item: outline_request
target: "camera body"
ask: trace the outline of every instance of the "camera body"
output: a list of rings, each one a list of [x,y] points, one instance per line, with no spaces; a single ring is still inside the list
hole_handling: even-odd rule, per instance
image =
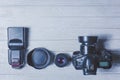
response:
[[[80,47],[80,51],[77,51],[73,52],[72,61],[73,65],[75,68],[75,69],[79,70],[83,70],[83,74],[86,75],[96,75],[97,68],[102,68],[107,69],[111,67],[112,65],[112,57],[111,53],[106,50],[103,50],[97,51],[96,46],[97,41],[97,37],[95,36],[80,36],[79,38],[79,42],[80,42],[82,43]]]
[[[101,50],[100,52],[99,50],[98,61],[98,67],[101,68],[108,69],[112,67],[112,55],[109,51],[105,50]]]

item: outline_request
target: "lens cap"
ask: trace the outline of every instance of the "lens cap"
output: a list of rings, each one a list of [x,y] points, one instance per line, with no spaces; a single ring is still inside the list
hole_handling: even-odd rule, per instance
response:
[[[27,61],[30,66],[32,66],[37,69],[41,69],[46,67],[52,63],[54,58],[53,54],[48,50],[44,48],[35,48],[35,49],[31,51],[28,55]]]
[[[69,55],[63,53],[59,53],[61,54],[56,55],[55,62],[56,66],[60,67],[64,67],[68,65],[69,64],[71,59]]]

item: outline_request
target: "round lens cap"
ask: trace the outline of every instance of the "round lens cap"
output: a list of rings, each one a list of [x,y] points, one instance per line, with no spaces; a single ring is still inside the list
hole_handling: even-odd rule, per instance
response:
[[[51,57],[52,59],[50,51],[46,50],[48,49],[42,48],[35,48],[33,51],[32,50],[28,56],[28,64],[32,66],[37,69],[41,69],[47,67],[51,62]]]

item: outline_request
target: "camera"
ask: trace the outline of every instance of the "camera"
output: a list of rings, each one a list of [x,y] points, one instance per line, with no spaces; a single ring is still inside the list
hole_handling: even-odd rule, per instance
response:
[[[74,66],[76,70],[83,70],[83,74],[86,75],[96,75],[97,69],[98,68],[102,68],[107,69],[111,68],[112,64],[112,56],[110,52],[106,50],[102,50],[98,51],[96,48],[97,44],[97,40],[98,40],[97,36],[80,36],[79,38],[79,42],[81,43],[80,47],[80,51],[77,51],[73,52],[72,59],[73,66]]]

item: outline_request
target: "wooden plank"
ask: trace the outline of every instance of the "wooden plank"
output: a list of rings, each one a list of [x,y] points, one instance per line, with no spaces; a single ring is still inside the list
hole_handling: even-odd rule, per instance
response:
[[[19,26],[34,27],[40,27],[40,29],[45,28],[47,29],[52,28],[59,28],[59,27],[68,29],[69,28],[75,28],[90,29],[119,29],[120,27],[119,28],[120,22],[119,24],[120,18],[118,17],[114,18],[110,17],[111,18],[107,17],[109,18],[99,17],[65,17],[59,18],[53,17],[49,18],[51,17],[45,17],[47,18],[44,17],[36,18],[40,16],[38,14],[38,16],[34,16],[34,18],[30,17],[30,16],[26,18],[23,19],[23,16],[21,16],[18,18],[1,17],[0,24],[1,22],[0,27],[0,29],[3,29],[12,26]]]
[[[32,75],[9,75],[9,78],[8,75],[4,75],[0,76],[2,79],[9,80],[7,79],[11,80],[15,79],[13,80],[21,80],[21,78],[24,79],[28,80],[41,79],[47,80],[55,78],[53,79],[60,79],[64,80],[68,79],[71,80],[76,79],[80,80],[78,79],[87,80],[91,79],[94,80],[94,79],[97,80],[98,78],[101,79],[106,79],[106,78],[110,80],[114,80],[111,78],[117,79],[115,80],[119,80],[119,74],[106,74],[102,75],[101,73],[99,76],[99,74],[95,76],[84,76],[81,74],[80,73],[82,72],[77,72],[77,74],[70,73],[72,74],[72,76],[68,74],[71,74],[69,73],[60,75],[58,72],[56,75],[53,75],[44,74]],[[61,76],[65,75],[64,76],[64,77]]]
[[[4,7],[0,8],[0,14],[1,14],[0,16],[2,17],[7,16],[7,18],[14,17],[12,18],[17,18],[19,16],[24,16],[22,17],[26,18],[30,17],[34,19],[37,15],[38,18],[43,17],[72,17],[70,16],[76,17],[80,17],[82,16],[85,17],[83,16],[88,17],[98,17],[96,16],[101,17],[120,17],[120,9],[117,7],[111,7],[101,6],[93,7],[95,6],[88,7],[90,6],[77,7],[79,6],[75,7],[69,6],[68,7],[58,6],[54,7],[44,6],[40,7],[36,6],[35,7],[31,6],[26,6],[24,7]]]
[[[2,6],[6,6],[11,5],[9,6],[14,5],[14,6],[17,5],[23,5],[21,6],[28,5],[61,5],[59,6],[63,5],[61,6],[68,5],[76,5],[74,6],[81,5],[115,5],[115,6],[120,4],[119,1],[120,0],[114,0],[116,1],[112,0],[96,0],[98,1],[94,0],[43,0],[45,1],[41,0],[33,0],[35,1],[31,0],[14,0],[8,1],[10,0],[3,0],[5,1],[0,1],[0,5]]]

